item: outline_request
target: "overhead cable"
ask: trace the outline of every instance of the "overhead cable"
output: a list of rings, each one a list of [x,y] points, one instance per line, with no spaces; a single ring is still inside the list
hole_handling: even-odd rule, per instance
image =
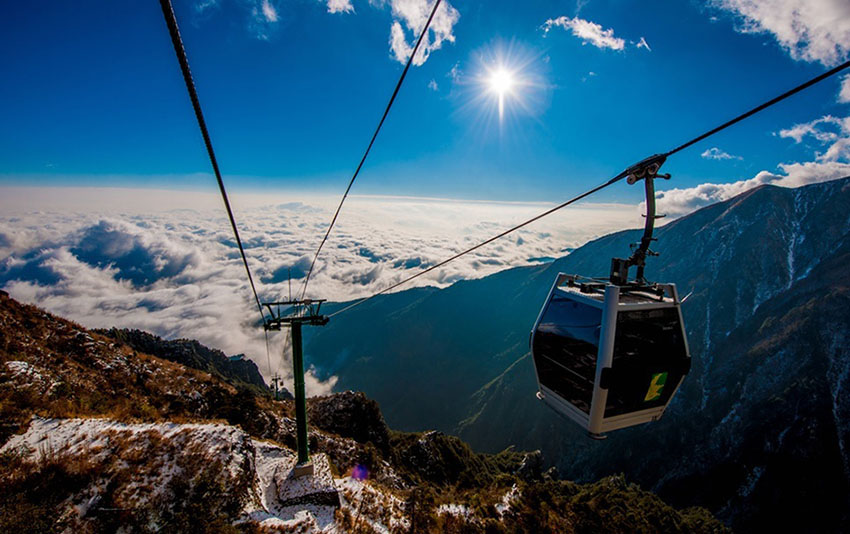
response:
[[[167,24],[171,39],[193,107],[199,127],[201,131],[227,213],[243,262],[258,310],[263,320],[266,320],[264,315],[237,226],[229,201],[206,125],[182,40],[172,5],[170,0],[160,0],[162,11]]]
[[[329,315],[329,317],[333,317],[380,295],[390,291],[414,279],[424,275],[458,258],[511,233],[548,215],[580,200],[610,185],[623,178],[625,174],[616,177],[560,204],[542,213],[480,243],[411,276],[384,289],[370,296],[356,302]]]
[[[328,316],[333,317],[362,304],[369,300],[392,290],[430,272],[475,250],[507,235],[605,188],[625,178],[636,166],[632,166],[602,184],[556,206],[476,245],[454,255],[428,268],[398,282],[368,297],[358,300]],[[850,60],[840,65],[734,118],[679,146],[668,152],[647,159],[662,159],[679,152],[781,101],[793,95],[850,67]]]
[[[669,156],[685,149],[759,112],[785,99],[850,67],[850,60],[828,71],[807,81],[780,95],[728,121],[681,145],[666,153],[665,156]]]
[[[417,41],[410,55],[380,120],[362,157],[357,167],[348,184],[326,232],[317,249],[308,271],[302,288],[301,299],[303,299],[318,257],[334,226],[343,205],[351,189],[354,182],[359,174],[384,123],[400,89],[409,69],[426,34],[438,8],[441,4],[441,0],[436,0],[426,23],[422,29]]]

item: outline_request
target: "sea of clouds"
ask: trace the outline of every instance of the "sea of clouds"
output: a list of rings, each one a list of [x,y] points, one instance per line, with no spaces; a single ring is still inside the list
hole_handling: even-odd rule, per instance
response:
[[[80,188],[3,188],[0,203],[0,286],[18,300],[34,304],[90,327],[139,328],[167,338],[191,338],[230,354],[244,353],[256,362],[267,379],[276,372],[291,380],[285,335],[276,333],[271,340],[271,362],[267,357],[262,329],[238,250],[220,200],[215,194],[148,190]],[[550,207],[542,203],[492,203],[409,198],[350,197],[316,265],[306,296],[340,302],[367,296],[432,265]],[[333,212],[337,198],[244,195],[232,194],[240,231],[261,300],[278,300],[289,296],[291,275],[292,294],[298,293],[311,260]],[[511,266],[527,265],[559,257],[593,237],[641,224],[635,205],[584,204],[553,215],[415,280],[408,287],[428,285],[442,288],[458,280],[481,277]],[[320,382],[310,373],[307,390],[313,395],[328,391],[335,380]]]
[[[0,286],[21,302],[31,303],[92,328],[138,328],[169,339],[190,338],[231,355],[243,353],[256,363],[267,381],[277,372],[291,388],[292,377],[286,333],[273,334],[268,353],[259,315],[221,198],[216,193],[114,188],[0,187]],[[369,296],[552,207],[550,203],[457,201],[441,199],[350,196],[317,262],[305,296],[343,302]],[[237,193],[230,196],[260,299],[267,303],[298,295],[313,257],[335,209],[339,197],[295,194],[264,195]],[[550,261],[595,238],[615,231],[642,225],[642,205],[585,203],[571,206],[426,274],[397,290],[420,286],[445,287],[459,280],[483,277],[506,268]],[[837,157],[779,166],[780,173],[763,171],[751,179],[725,184],[703,184],[687,189],[670,189],[658,193],[659,212],[671,215],[665,222],[758,186],[770,184],[792,187],[850,176],[850,164],[843,152]],[[336,378],[321,382],[311,370],[307,377],[308,394],[321,394],[331,390]],[[834,145],[847,137],[845,130],[823,142]]]

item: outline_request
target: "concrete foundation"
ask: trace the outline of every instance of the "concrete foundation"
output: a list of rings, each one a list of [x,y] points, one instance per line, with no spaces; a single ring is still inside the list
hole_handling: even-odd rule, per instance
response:
[[[290,464],[285,468],[278,471],[275,475],[279,496],[280,506],[309,505],[307,504],[340,507],[339,493],[334,483],[328,458],[323,454],[312,455],[311,462],[304,464]]]

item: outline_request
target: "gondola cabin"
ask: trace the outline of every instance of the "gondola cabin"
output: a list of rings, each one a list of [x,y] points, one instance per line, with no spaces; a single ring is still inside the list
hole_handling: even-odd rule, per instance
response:
[[[674,284],[656,284],[644,287],[622,286],[604,282],[579,283],[576,276],[558,274],[531,333],[531,349],[539,388],[537,396],[556,411],[584,427],[592,437],[602,438],[605,432],[659,419],[690,368],[690,358],[681,315],[679,298]]]

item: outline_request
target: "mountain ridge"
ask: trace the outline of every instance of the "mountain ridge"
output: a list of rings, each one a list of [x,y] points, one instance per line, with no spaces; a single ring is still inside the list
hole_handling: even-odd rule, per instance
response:
[[[185,339],[166,340],[153,334],[135,329],[119,329],[114,327],[109,329],[94,329],[93,332],[121,342],[141,352],[162,358],[218,376],[237,387],[253,387],[260,392],[269,390],[256,364],[241,354],[229,357],[222,351],[206,347],[195,340]],[[290,395],[288,391],[283,390],[285,395]]]
[[[812,460],[812,469],[834,483],[834,491],[806,481],[801,502],[820,510],[818,499],[835,505],[824,511],[825,524],[850,530],[845,510],[850,499],[846,484],[832,475],[846,472],[848,445],[845,403],[828,401],[848,383],[850,352],[839,340],[850,319],[844,320],[850,277],[842,267],[850,225],[850,178],[789,189],[766,185],[702,209],[657,229],[659,257],[651,259],[646,269],[649,279],[676,282],[682,295],[691,294],[683,308],[694,367],[661,422],[613,433],[606,442],[590,444],[580,433],[548,411],[532,397],[536,387],[533,370],[527,359],[528,332],[557,272],[605,275],[611,257],[624,255],[642,231],[625,230],[592,241],[550,264],[510,269],[481,279],[459,282],[422,299],[401,313],[379,299],[339,316],[310,339],[306,352],[319,371],[339,377],[341,387],[361,389],[380,403],[390,424],[403,428],[432,427],[461,436],[478,450],[497,451],[513,443],[523,448],[540,448],[570,479],[591,480],[620,469],[677,502],[706,505],[742,531],[758,531],[757,526],[808,528],[803,519],[773,513],[789,509],[788,499],[768,489],[774,476],[784,481],[781,462],[760,466],[755,452],[778,447],[792,459]],[[778,441],[779,429],[732,424],[730,398],[746,407],[769,406],[769,398],[785,399],[782,407],[797,406],[822,427],[818,434],[832,444],[827,447],[792,431]],[[804,341],[826,332],[833,340],[810,346],[776,338],[771,346],[788,345],[784,358],[773,359],[776,370],[746,363],[769,355],[756,349],[763,336],[774,335],[761,324],[768,320],[797,328]],[[722,488],[743,497],[730,504],[699,490],[691,474],[730,465]],[[690,461],[689,453],[717,426],[729,431],[741,446],[708,440],[700,465]],[[339,349],[338,341],[356,337],[343,366],[328,365]],[[349,330],[347,313],[357,322],[371,316],[375,330]],[[797,324],[785,312],[792,310],[812,320]],[[435,338],[435,356],[419,347]],[[808,362],[798,375],[790,361]],[[692,484],[676,483],[667,468]],[[795,411],[771,419],[778,425]],[[417,377],[412,384],[397,373]],[[419,399],[415,410],[408,399]],[[368,364],[380,360],[381,368]]]

